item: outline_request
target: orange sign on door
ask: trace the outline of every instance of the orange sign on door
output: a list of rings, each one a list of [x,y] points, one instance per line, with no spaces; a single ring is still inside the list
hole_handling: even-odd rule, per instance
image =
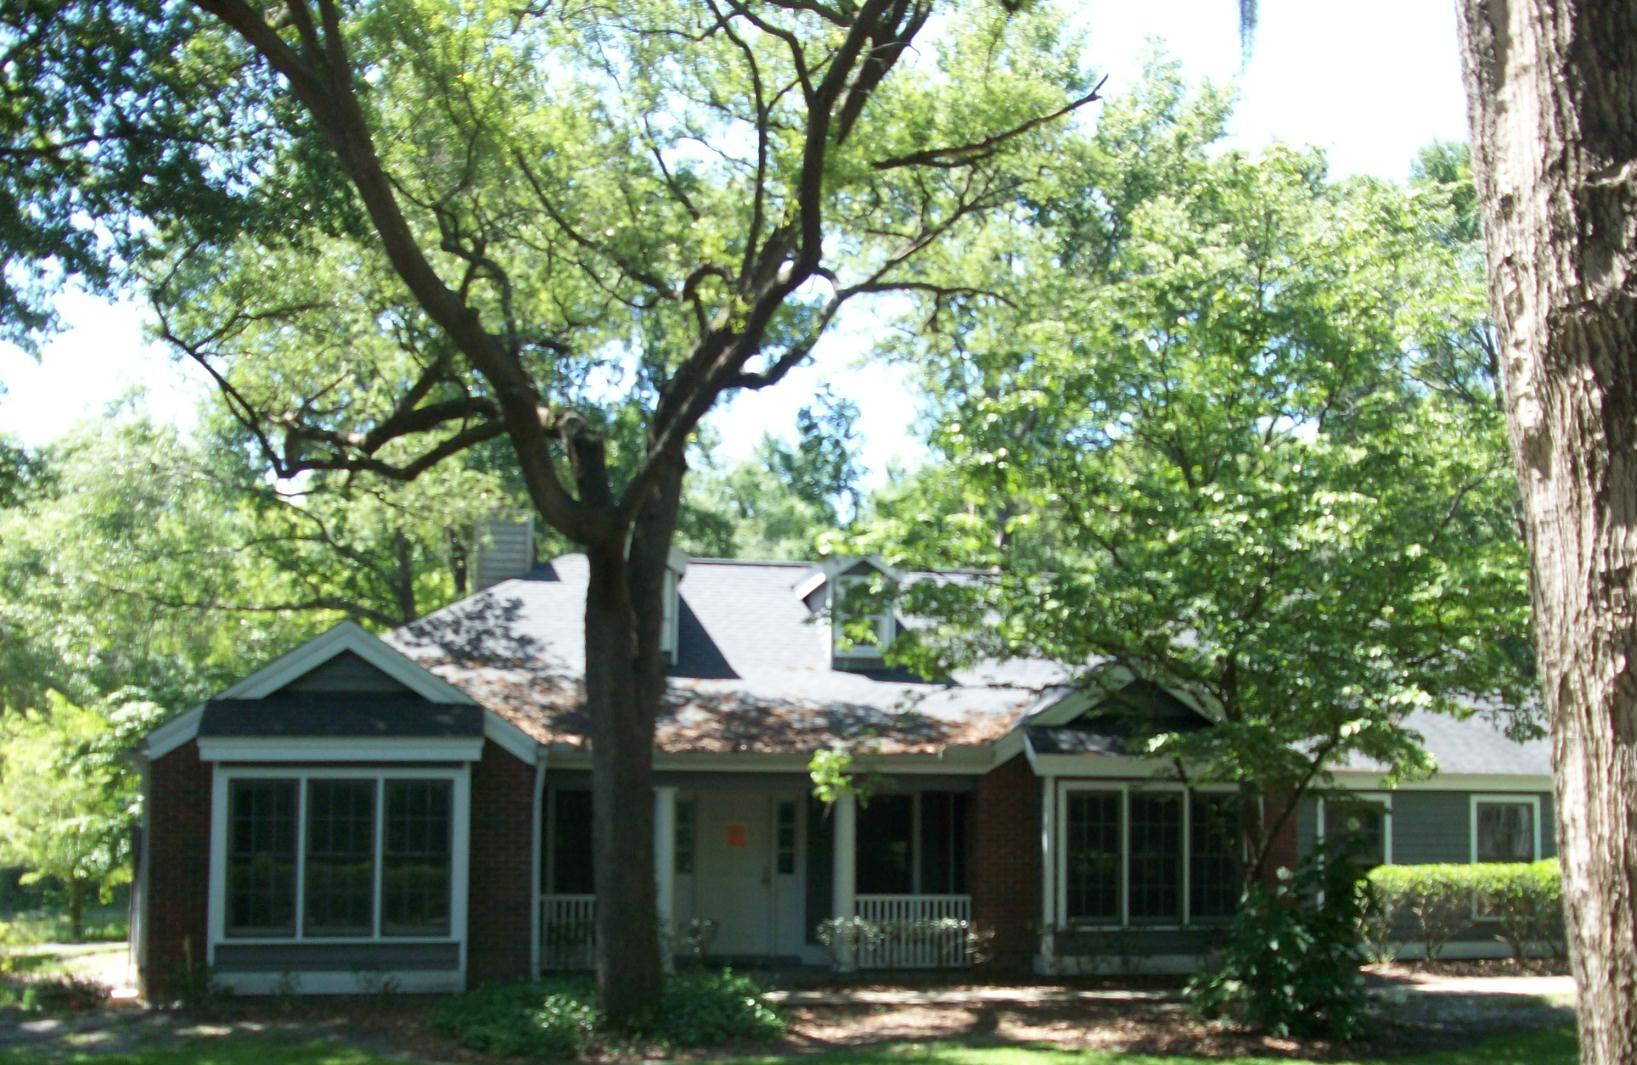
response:
[[[726,846],[733,848],[744,848],[747,843],[747,832],[745,823],[727,823],[726,828]]]

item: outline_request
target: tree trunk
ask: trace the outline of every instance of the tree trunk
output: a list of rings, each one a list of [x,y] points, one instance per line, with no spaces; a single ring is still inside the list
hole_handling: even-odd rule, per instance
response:
[[[600,1001],[612,1025],[629,1028],[657,1008],[661,987],[653,835],[652,765],[653,711],[644,701],[637,675],[637,625],[628,585],[628,564],[622,538],[613,544],[588,548],[589,573],[585,620],[586,660],[586,707],[592,737],[594,869],[596,893],[596,959]]]
[[[586,707],[592,734],[596,957],[600,1002],[612,1026],[628,1029],[656,1016],[662,987],[661,944],[654,859],[652,761],[655,724],[664,694],[664,665],[660,652],[665,571],[679,504],[682,469],[680,463],[672,475],[664,477],[638,515],[627,548],[626,538],[587,549],[589,568],[585,622],[586,664]]]
[[[1531,571],[1539,668],[1553,735],[1559,838],[1572,963],[1578,985],[1582,1060],[1608,1065],[1637,1062],[1637,613],[1637,6],[1617,0],[1460,0],[1458,5],[1478,190],[1484,211],[1492,303],[1498,327],[1510,438],[1520,478]]]
[[[68,880],[68,905],[70,924],[70,942],[78,943],[84,940],[84,903],[86,886],[84,882],[76,877]]]

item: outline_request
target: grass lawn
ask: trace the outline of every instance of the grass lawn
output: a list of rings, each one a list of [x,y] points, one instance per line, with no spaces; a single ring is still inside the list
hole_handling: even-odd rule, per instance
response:
[[[20,1050],[0,1051],[0,1065],[44,1065],[65,1062],[82,1062],[100,1065],[389,1065],[406,1063],[331,1043],[295,1044],[236,1036],[195,1038],[181,1044],[117,1054],[82,1054],[65,1058],[43,1056]],[[1037,1047],[969,1047],[946,1044],[884,1044],[879,1046],[814,1055],[749,1058],[716,1065],[775,1065],[793,1061],[805,1065],[1200,1065],[1205,1059],[1151,1056],[1110,1052],[1057,1050]],[[1578,1055],[1573,1029],[1565,1028],[1505,1036],[1460,1050],[1382,1061],[1371,1060],[1364,1065],[1575,1065]],[[1308,1065],[1296,1059],[1210,1059],[1210,1065],[1244,1065],[1249,1061]]]

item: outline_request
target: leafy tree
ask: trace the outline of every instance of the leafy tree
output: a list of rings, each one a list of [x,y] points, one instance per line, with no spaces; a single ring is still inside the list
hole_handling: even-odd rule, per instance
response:
[[[0,713],[0,863],[28,869],[23,882],[56,881],[64,891],[73,939],[83,939],[85,904],[131,878],[131,836],[140,810],[136,777],[119,759],[129,745],[159,719],[160,709],[152,703],[127,703],[107,712],[72,704],[57,692],[48,692],[42,709]]]
[[[1628,677],[1636,637],[1637,568],[1632,565],[1631,514],[1637,492],[1631,428],[1637,420],[1637,281],[1637,17],[1630,4],[1535,0],[1465,0],[1457,5],[1477,178],[1512,453],[1521,482],[1523,523],[1529,548],[1539,674],[1553,735],[1559,837],[1584,1060],[1602,1065],[1637,1062],[1637,840],[1637,690]]]
[[[48,232],[1,233],[8,300],[37,312],[57,261],[95,281],[142,282],[156,301],[167,340],[213,373],[267,469],[281,479],[309,471],[357,471],[407,481],[467,448],[505,440],[542,520],[588,555],[586,696],[594,763],[598,978],[611,1020],[629,1023],[660,1001],[649,796],[653,723],[664,681],[658,648],[664,563],[677,520],[686,444],[720,396],[772,386],[804,358],[844,304],[910,284],[908,264],[980,216],[1013,203],[1048,163],[1061,118],[1097,97],[1055,10],[1017,12],[1013,3],[934,6],[933,0],[820,0],[447,5],[406,0],[287,0],[271,9],[241,0],[86,0],[8,8],[7,39],[26,42],[4,74],[16,88],[3,151],[28,163],[2,176],[21,212],[61,220]]]
[[[927,337],[941,479],[968,503],[965,519],[946,523],[918,506],[886,507],[874,534],[891,552],[904,542],[933,547],[934,559],[996,567],[993,580],[912,592],[944,625],[906,636],[893,652],[932,675],[960,659],[1018,652],[1087,665],[1087,688],[1139,678],[1182,692],[1221,718],[1213,729],[1155,736],[1150,749],[1185,773],[1272,793],[1268,820],[1246,817],[1250,877],[1259,874],[1297,799],[1346,756],[1362,755],[1407,776],[1427,769],[1426,755],[1402,719],[1413,709],[1468,713],[1477,701],[1499,711],[1525,702],[1527,606],[1499,413],[1482,362],[1481,309],[1456,261],[1450,197],[1363,180],[1331,182],[1317,154],[1276,148],[1259,159],[1211,147],[1226,115],[1213,95],[1186,102],[1173,72],[1161,68],[1135,100],[1111,103],[1104,125],[1079,154],[1085,169],[1022,227],[992,229],[968,257],[949,256],[943,283],[982,272],[1021,278],[1004,302]]]
[[[770,436],[764,437],[751,458],[718,470],[706,455],[705,466],[690,481],[679,524],[679,538],[693,550],[725,557],[798,560],[813,557],[818,539],[851,524],[860,505],[863,468],[856,457],[858,406],[824,389],[813,404],[798,411],[794,446]]]
[[[496,477],[452,467],[411,486],[341,485],[325,474],[310,475],[301,486],[270,484],[234,435],[205,431],[193,439],[130,412],[80,428],[46,449],[41,460],[50,471],[16,506],[0,510],[0,627],[8,635],[0,652],[0,703],[37,706],[48,688],[88,705],[120,689],[132,689],[173,710],[187,707],[342,616],[377,626],[403,623],[450,598],[448,529],[466,530],[500,493]]]

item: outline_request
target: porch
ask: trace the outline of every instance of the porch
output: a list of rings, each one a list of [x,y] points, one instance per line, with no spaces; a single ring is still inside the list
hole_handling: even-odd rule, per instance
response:
[[[861,804],[846,796],[828,808],[807,796],[805,779],[682,780],[655,788],[655,852],[661,925],[670,956],[747,963],[832,964],[859,969],[932,969],[965,967],[971,960],[972,899],[967,883],[971,833],[970,788],[964,781],[930,780]],[[578,779],[548,785],[543,796],[541,895],[539,900],[540,964],[543,971],[587,969],[593,966],[596,902],[591,878],[590,793]]]

